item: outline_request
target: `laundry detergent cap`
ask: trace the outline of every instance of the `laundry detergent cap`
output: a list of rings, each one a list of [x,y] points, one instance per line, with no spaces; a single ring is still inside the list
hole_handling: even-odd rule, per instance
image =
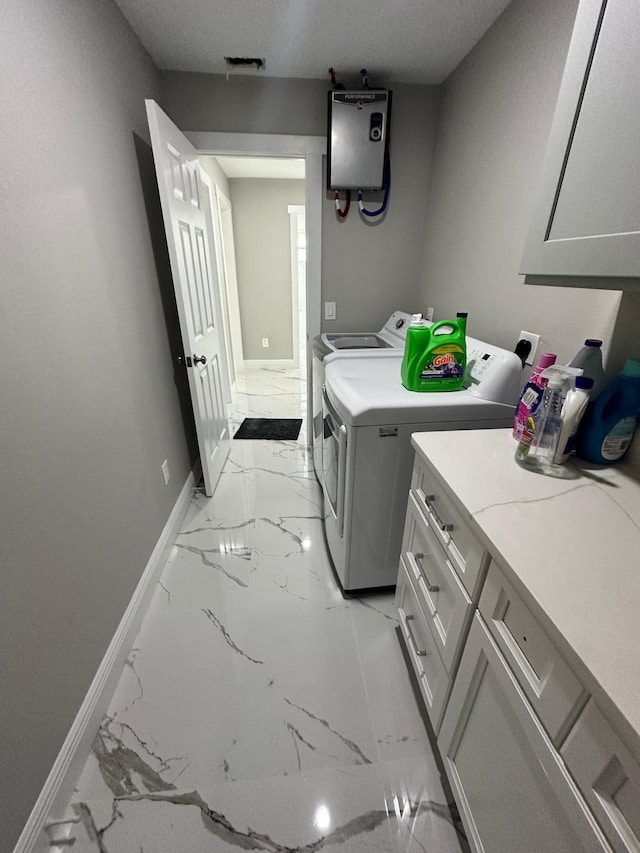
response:
[[[626,362],[622,372],[623,375],[633,378],[640,378],[640,359],[636,358],[629,358]]]
[[[556,359],[556,355],[552,353],[543,353],[540,358],[538,366],[538,369],[544,369],[549,367],[555,363]]]
[[[589,390],[594,386],[594,381],[592,378],[584,376],[575,376],[575,388],[583,390]]]

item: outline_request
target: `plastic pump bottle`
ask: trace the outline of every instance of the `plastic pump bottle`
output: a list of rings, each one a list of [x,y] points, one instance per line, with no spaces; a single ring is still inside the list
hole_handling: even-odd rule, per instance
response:
[[[542,378],[543,371],[555,363],[557,355],[550,353],[543,353],[539,362],[525,386],[517,403],[513,429],[513,437],[520,442],[527,423],[527,419],[534,414],[540,403],[547,383],[546,378]]]
[[[602,346],[602,341],[598,339],[586,339],[583,346],[568,364],[568,366],[582,368],[583,372],[583,376],[593,379],[593,387],[590,394],[591,399],[595,399],[603,389],[606,382],[603,368],[601,348]]]
[[[563,424],[562,416],[563,398],[563,389],[568,381],[580,374],[581,369],[553,365],[542,371],[539,377],[548,380],[541,402],[534,413],[530,415],[515,453],[515,460],[520,466],[536,472],[552,476],[565,477],[563,467],[554,461]]]
[[[585,376],[576,376],[575,381],[575,388],[570,389],[567,393],[562,408],[562,426],[553,463],[562,464],[567,461],[573,449],[576,434],[581,420],[586,410],[594,382],[592,378]]]

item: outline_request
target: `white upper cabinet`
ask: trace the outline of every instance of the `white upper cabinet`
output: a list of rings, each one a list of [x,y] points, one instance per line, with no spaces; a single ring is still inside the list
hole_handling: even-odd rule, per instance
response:
[[[539,185],[539,190],[520,268],[528,283],[639,290],[640,286],[640,41],[640,3],[635,0],[581,0],[579,7]]]

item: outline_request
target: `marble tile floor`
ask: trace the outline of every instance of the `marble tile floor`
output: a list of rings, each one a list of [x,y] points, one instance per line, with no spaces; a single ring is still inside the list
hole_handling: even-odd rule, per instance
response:
[[[391,594],[344,599],[332,572],[323,537],[321,491],[315,479],[304,427],[297,442],[235,441],[213,498],[196,493],[69,806],[79,818],[74,853],[162,853],[251,850],[285,853],[333,850],[349,853],[373,851],[455,853],[466,848],[458,822],[452,817],[396,634],[397,621]],[[232,434],[245,416],[306,417],[306,390],[299,371],[273,368],[243,374],[229,414]]]

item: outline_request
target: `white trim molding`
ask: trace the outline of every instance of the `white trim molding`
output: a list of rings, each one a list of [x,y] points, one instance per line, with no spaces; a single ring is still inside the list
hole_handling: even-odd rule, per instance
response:
[[[242,338],[240,306],[238,288],[235,249],[235,239],[233,223],[233,207],[230,199],[217,184],[214,183],[219,227],[221,260],[223,269],[225,293],[229,316],[229,345],[232,353],[234,366],[234,384],[237,371],[242,370],[244,362]]]
[[[298,366],[295,359],[255,359],[249,360],[245,359],[244,364],[244,368],[249,369],[269,367],[270,368],[277,367],[294,368]]]
[[[197,468],[189,474],[160,535],[124,614],[107,650],[15,847],[13,853],[31,853],[36,850],[56,849],[56,839],[60,839],[63,850],[72,842],[73,826],[66,813],[74,788],[110,702],[156,587],[157,582],[191,503],[194,490],[200,478],[199,461]]]
[[[289,217],[290,247],[292,325],[292,344],[293,360],[296,367],[300,365],[301,357],[301,346],[306,351],[306,277],[303,282],[299,273],[299,238],[300,222],[304,225],[305,239],[305,271],[306,269],[306,238],[305,209],[304,205],[288,205],[287,209]],[[305,330],[304,343],[301,343],[301,320],[304,324]]]
[[[315,153],[321,156],[327,153],[327,139],[323,136],[305,136],[301,135],[236,133],[204,131],[193,131],[189,132],[182,130],[184,134],[201,154],[216,155],[250,154],[254,156],[284,156],[303,157],[307,154]]]

